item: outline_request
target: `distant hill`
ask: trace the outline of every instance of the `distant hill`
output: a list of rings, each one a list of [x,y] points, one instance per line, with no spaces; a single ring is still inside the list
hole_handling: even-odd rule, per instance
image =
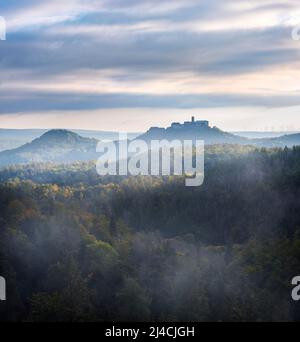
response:
[[[280,136],[274,133],[262,133],[248,132],[248,134],[243,134],[239,135],[223,131],[216,127],[210,127],[208,121],[195,121],[193,117],[191,121],[184,122],[183,124],[177,123],[173,123],[169,128],[151,127],[146,133],[139,136],[138,138],[146,141],[155,140],[161,140],[165,139],[170,141],[173,140],[204,140],[205,145],[225,144],[248,145],[254,145],[252,146],[271,148],[276,147],[280,147],[284,148],[285,146],[290,147],[300,145],[300,133],[292,134],[288,134]]]
[[[82,161],[95,159],[97,158],[96,151],[96,146],[99,140],[82,137],[73,132],[65,130],[52,130],[45,133],[40,137],[18,148],[12,150],[0,152],[0,166],[15,164],[37,162],[54,162],[67,163],[77,161]]]
[[[46,129],[0,129],[0,152],[5,150],[14,149],[32,141],[37,138],[41,136],[49,130]],[[73,132],[78,134],[83,137],[92,138],[100,140],[114,140],[118,139],[118,132],[106,131],[82,130],[70,130]],[[128,136],[129,139],[133,139],[142,133],[129,133]]]
[[[279,137],[267,139],[258,139],[252,140],[255,145],[261,147],[265,147],[270,148],[275,147],[279,147],[283,148],[287,146],[288,147],[299,146],[300,144],[300,132],[296,134],[284,135]]]
[[[185,124],[174,123],[169,127],[165,129],[164,128],[154,127],[150,128],[146,133],[139,136],[138,138],[146,141],[155,140],[161,140],[165,139],[170,140],[204,140],[205,144],[209,145],[216,144],[246,144],[249,142],[247,138],[241,137],[221,130],[216,127],[210,127],[208,121],[194,121],[194,117],[191,121],[183,123]]]

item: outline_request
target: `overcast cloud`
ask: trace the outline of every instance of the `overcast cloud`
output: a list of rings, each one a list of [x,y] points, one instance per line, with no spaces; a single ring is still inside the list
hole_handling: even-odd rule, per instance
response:
[[[42,121],[45,127],[54,127],[58,124],[68,125],[64,118],[70,120],[69,128],[82,128],[77,118],[75,127],[70,118],[70,112],[86,122],[94,120],[96,112],[101,119],[97,127],[91,122],[89,128],[122,130],[122,121],[130,122],[132,131],[146,129],[145,124],[167,124],[165,118],[172,119],[170,113],[177,109],[180,114],[176,119],[186,119],[191,112],[204,118],[216,120],[216,124],[233,129],[241,129],[251,122],[250,129],[265,129],[267,118],[261,117],[261,125],[252,120],[274,109],[273,117],[275,125],[288,125],[288,121],[300,104],[300,42],[291,39],[292,28],[300,23],[300,5],[298,0],[253,0],[249,1],[233,0],[164,0],[54,0],[48,1],[26,0],[0,0],[0,15],[7,20],[7,41],[0,41],[0,127],[16,127],[16,117],[20,116],[20,128],[24,127],[24,116],[31,120],[31,127],[36,127],[35,118],[39,118],[44,114],[47,121]],[[219,119],[212,115],[212,110],[227,113]],[[293,119],[294,128],[300,129],[300,114],[298,119]],[[162,115],[151,115],[151,108]],[[241,112],[247,108],[247,117]],[[127,118],[120,120],[120,113]]]

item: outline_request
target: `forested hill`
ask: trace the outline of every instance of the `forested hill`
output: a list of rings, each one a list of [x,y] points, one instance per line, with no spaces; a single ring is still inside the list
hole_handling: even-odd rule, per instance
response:
[[[66,163],[74,161],[92,160],[97,158],[96,151],[97,139],[86,138],[82,137],[75,133],[67,130],[52,130],[45,133],[40,137],[18,148],[12,150],[0,152],[0,166],[15,164],[35,162],[49,162],[53,161]]]
[[[277,137],[261,138],[248,138],[223,131],[216,127],[196,127],[191,126],[185,127],[183,126],[178,129],[170,127],[166,129],[158,128],[151,128],[146,133],[139,136],[138,138],[146,141],[155,140],[194,140],[203,140],[206,145],[226,144],[241,145],[251,145],[259,147],[273,148],[277,147],[280,148],[298,146],[300,145],[300,134],[288,134]]]
[[[223,131],[216,127],[211,127],[207,126],[201,127],[191,125],[187,126],[182,125],[178,128],[168,127],[167,129],[152,127],[147,132],[139,136],[138,138],[146,141],[155,140],[163,140],[165,139],[170,141],[175,140],[204,140],[206,145],[221,144],[246,144],[250,141],[248,139]]]

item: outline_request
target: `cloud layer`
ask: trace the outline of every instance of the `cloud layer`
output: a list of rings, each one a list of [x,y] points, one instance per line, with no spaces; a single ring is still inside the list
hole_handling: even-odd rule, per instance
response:
[[[1,117],[25,113],[32,115],[59,111],[60,115],[73,111],[81,113],[84,121],[90,111],[110,109],[140,108],[140,116],[149,115],[146,107],[169,110],[177,108],[195,109],[204,108],[217,108],[221,110],[240,107],[269,108],[286,108],[287,113],[292,107],[300,105],[300,52],[300,43],[291,39],[292,28],[300,22],[300,7],[297,0],[253,0],[248,2],[240,0],[169,0],[164,2],[156,0],[59,0],[46,1],[28,0],[0,1],[0,13],[7,21],[7,40],[0,42],[0,70],[1,74],[0,113],[0,127]],[[234,110],[232,116],[228,115],[227,120],[240,120]],[[141,128],[133,124],[132,131]]]

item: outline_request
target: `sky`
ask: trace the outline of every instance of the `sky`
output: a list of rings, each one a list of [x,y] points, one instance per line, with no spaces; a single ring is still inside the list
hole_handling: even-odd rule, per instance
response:
[[[152,126],[168,126],[171,122],[188,120],[193,114],[198,119],[210,120],[211,124],[225,130],[295,131],[300,129],[300,40],[292,40],[292,32],[300,23],[300,0],[96,0],[0,0],[0,16],[6,20],[6,40],[0,40],[0,128],[68,128],[125,131],[143,131]]]

